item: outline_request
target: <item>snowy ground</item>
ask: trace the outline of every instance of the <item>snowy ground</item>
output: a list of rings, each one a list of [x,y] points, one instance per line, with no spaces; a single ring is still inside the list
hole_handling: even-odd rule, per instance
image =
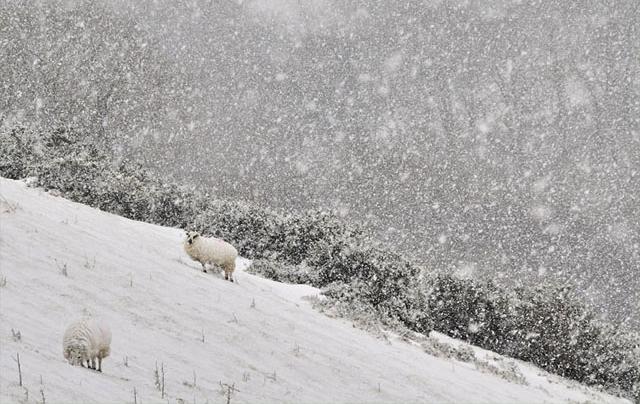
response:
[[[517,363],[528,384],[513,383],[468,363],[430,356],[415,345],[396,340],[385,342],[351,326],[347,321],[332,319],[314,310],[302,296],[318,294],[314,288],[279,284],[238,271],[235,284],[223,281],[219,276],[200,272],[198,264],[191,262],[181,249],[183,231],[132,221],[26,187],[22,182],[0,179],[0,382],[0,403],[21,402],[28,393],[28,402],[41,402],[43,393],[47,402],[133,402],[135,388],[138,402],[202,403],[226,402],[220,383],[236,386],[230,402],[427,402],[431,403],[532,402],[627,402],[545,373],[533,366]],[[101,317],[109,323],[113,332],[112,355],[103,362],[103,374],[66,364],[62,356],[61,341],[65,326],[85,313]],[[163,401],[153,381],[156,364],[165,368],[166,397]],[[15,354],[20,353],[24,387],[19,387]],[[511,361],[475,348],[477,357],[495,357],[494,362]],[[240,268],[246,267],[247,261],[239,260]],[[12,331],[20,332],[21,338],[14,338]]]

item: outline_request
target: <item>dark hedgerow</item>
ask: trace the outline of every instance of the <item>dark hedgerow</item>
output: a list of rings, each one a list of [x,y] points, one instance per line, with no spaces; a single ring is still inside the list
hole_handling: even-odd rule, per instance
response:
[[[457,278],[447,275],[437,275],[429,282],[428,305],[436,330],[502,354],[534,363],[547,371],[592,385],[597,385],[610,390],[619,390],[637,394],[640,387],[640,340],[637,335],[616,330],[611,326],[597,320],[592,312],[574,296],[569,288],[545,285],[529,289],[519,288],[512,292],[505,291],[492,284]]]
[[[622,392],[640,402],[640,339],[637,335],[598,321],[570,290],[551,286],[508,291],[493,284],[455,277],[449,274],[427,274],[402,257],[372,244],[362,231],[322,211],[286,216],[245,203],[220,200],[203,189],[189,188],[167,180],[161,180],[140,166],[130,162],[116,162],[109,152],[98,146],[86,134],[67,129],[44,133],[22,127],[4,128],[0,129],[0,176],[13,179],[33,178],[36,186],[57,190],[69,199],[133,219],[163,225],[196,230],[230,240],[244,256],[255,259],[253,271],[279,281],[308,284],[323,288],[327,297],[338,303],[380,316],[384,322],[398,322],[416,332],[427,333],[433,329],[493,351],[534,363],[548,371],[586,383]]]
[[[305,284],[312,285],[317,283],[317,272],[303,264],[299,265],[291,265],[283,263],[279,263],[273,260],[263,259],[259,259],[253,261],[247,271],[275,281],[293,284]]]

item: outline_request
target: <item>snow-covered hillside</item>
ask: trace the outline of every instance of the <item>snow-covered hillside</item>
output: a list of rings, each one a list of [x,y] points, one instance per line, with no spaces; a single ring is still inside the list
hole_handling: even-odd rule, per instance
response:
[[[5,403],[27,401],[66,402],[134,402],[134,388],[137,402],[225,403],[223,384],[236,386],[230,402],[475,402],[627,402],[548,374],[532,366],[515,361],[527,382],[513,383],[471,364],[430,356],[417,346],[399,340],[383,341],[353,327],[349,322],[330,318],[314,310],[304,296],[319,294],[317,290],[306,286],[283,285],[242,272],[249,262],[240,260],[235,284],[224,281],[217,275],[205,274],[181,250],[183,231],[128,220],[30,188],[21,183],[0,178],[0,402]],[[68,365],[62,357],[62,335],[67,324],[85,314],[103,317],[113,332],[112,355],[103,362],[104,374]],[[156,388],[154,374],[156,367],[165,369],[166,398]],[[18,387],[17,353],[20,357],[24,387]],[[476,349],[476,356],[495,355]]]

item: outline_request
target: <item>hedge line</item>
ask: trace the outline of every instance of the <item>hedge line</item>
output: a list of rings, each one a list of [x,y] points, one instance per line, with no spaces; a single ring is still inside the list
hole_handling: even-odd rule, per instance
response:
[[[308,284],[323,288],[326,295],[333,301],[355,305],[390,320],[399,322],[411,330],[427,333],[433,329],[505,355],[532,362],[548,371],[589,384],[621,392],[640,401],[640,351],[637,333],[624,332],[599,321],[569,289],[549,285],[531,289],[504,290],[490,283],[458,278],[451,275],[426,273],[403,257],[373,244],[362,230],[322,211],[284,215],[248,204],[218,199],[207,191],[160,179],[135,163],[114,161],[110,153],[91,141],[92,137],[67,128],[45,133],[23,127],[0,128],[0,175],[12,179],[33,177],[37,186],[60,191],[66,198],[132,219],[168,226],[193,229],[230,240],[244,256],[254,259],[253,271],[275,280]]]

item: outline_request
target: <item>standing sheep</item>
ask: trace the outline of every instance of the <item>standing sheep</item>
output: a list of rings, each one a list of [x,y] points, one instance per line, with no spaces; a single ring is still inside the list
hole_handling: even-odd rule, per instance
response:
[[[187,237],[184,244],[184,248],[186,252],[192,260],[200,262],[205,273],[207,272],[206,263],[221,266],[225,273],[225,280],[233,281],[233,273],[235,269],[235,262],[238,254],[236,249],[230,244],[221,239],[204,237],[198,233],[193,231],[185,233]]]
[[[111,332],[105,324],[91,318],[87,318],[75,322],[70,325],[65,332],[63,339],[63,354],[70,364],[75,366],[79,365],[84,367],[85,360],[88,368],[96,370],[96,359],[97,361],[97,370],[101,372],[101,367],[102,359],[110,355]]]

